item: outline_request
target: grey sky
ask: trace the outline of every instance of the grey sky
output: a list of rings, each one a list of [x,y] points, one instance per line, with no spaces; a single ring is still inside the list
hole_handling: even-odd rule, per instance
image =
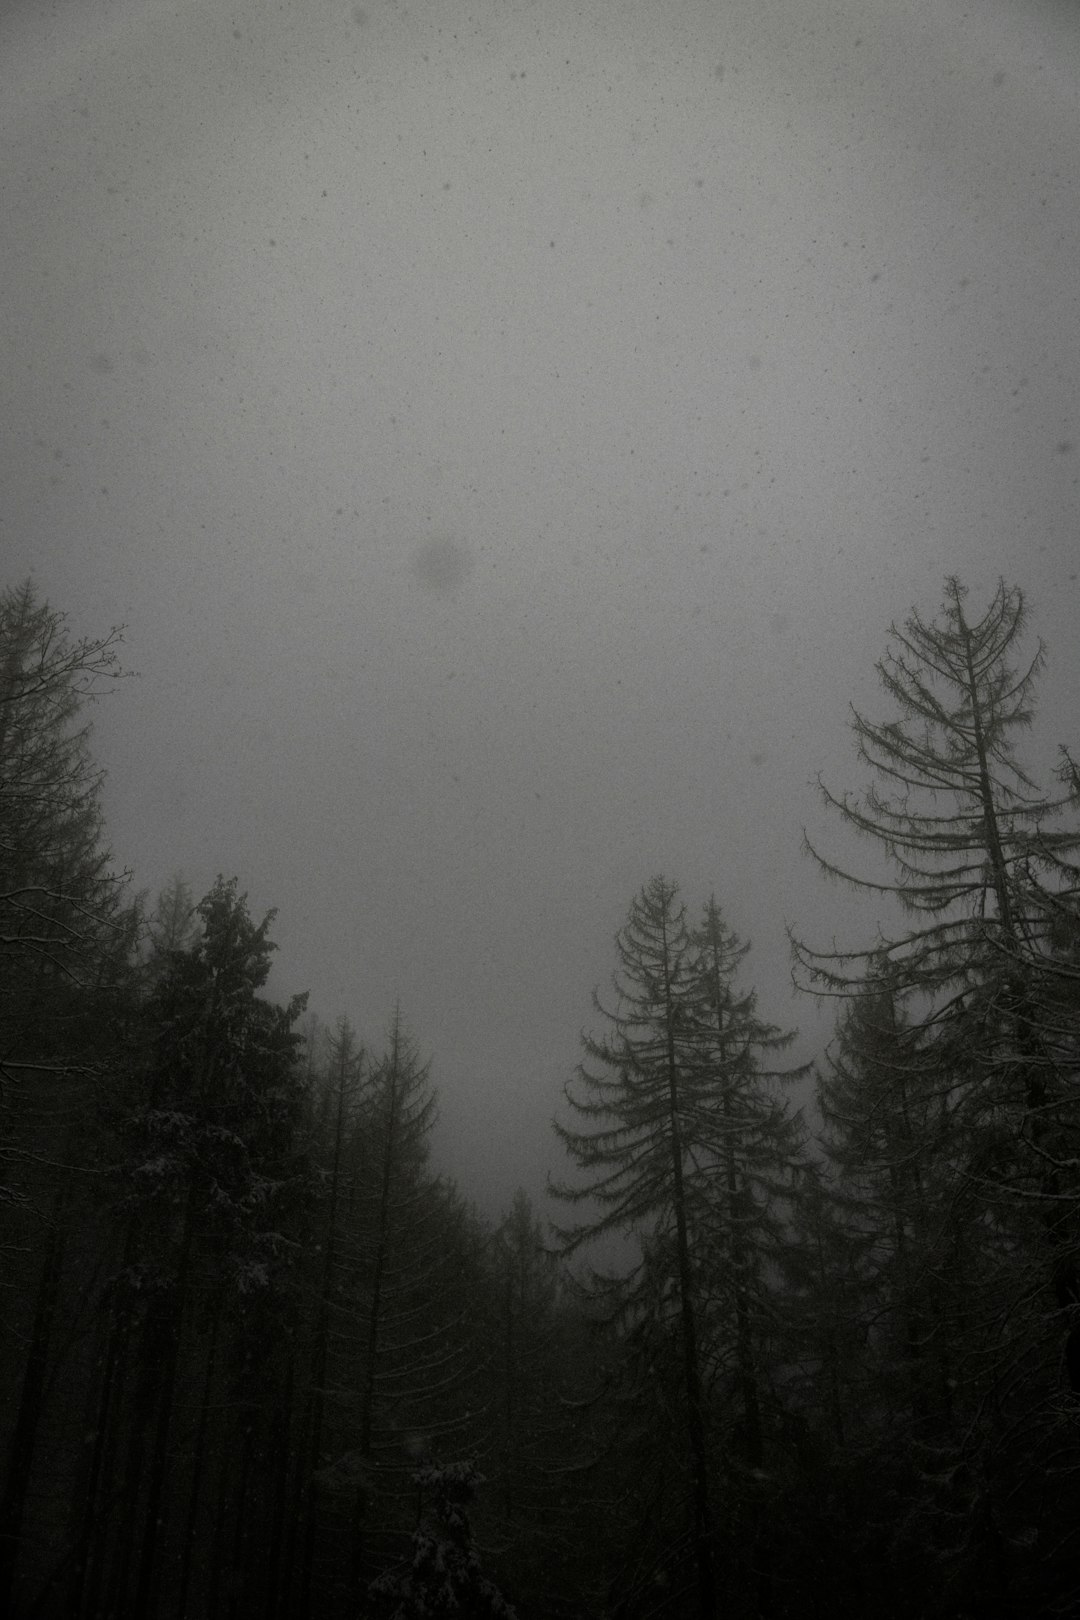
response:
[[[347,1013],[373,1039],[398,993],[442,1092],[441,1154],[473,1194],[503,1202],[554,1157],[546,1126],[631,896],[658,869],[678,878],[695,907],[711,886],[754,949],[748,963],[768,1016],[814,1028],[810,1009],[790,999],[782,924],[831,928],[840,906],[799,855],[800,824],[816,819],[809,778],[859,782],[845,727],[849,699],[877,712],[872,672],[890,619],[937,605],[943,575],[959,571],[980,606],[999,573],[1025,586],[1050,653],[1037,761],[1077,736],[1080,423],[1080,21],[1071,5],[936,0],[594,1],[242,4],[30,0],[0,6],[2,576],[26,574],[88,634],[127,621],[127,661],[142,673],[97,714],[112,844],[142,885],[237,872],[255,910],[278,905],[279,993],[309,986],[321,1014]]]

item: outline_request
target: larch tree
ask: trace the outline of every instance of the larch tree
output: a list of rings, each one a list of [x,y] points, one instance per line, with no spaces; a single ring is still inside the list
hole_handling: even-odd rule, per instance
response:
[[[760,1018],[754,993],[735,982],[749,948],[728,925],[714,896],[705,907],[698,928],[690,928],[673,884],[657,877],[641,892],[618,939],[617,1004],[609,1011],[596,1000],[613,1028],[604,1038],[584,1037],[586,1060],[566,1094],[581,1126],[555,1125],[572,1158],[592,1176],[577,1187],[555,1186],[556,1195],[573,1202],[591,1201],[595,1213],[560,1235],[567,1253],[611,1230],[630,1230],[643,1240],[642,1262],[637,1274],[616,1280],[611,1290],[629,1325],[628,1344],[653,1395],[662,1396],[661,1368],[673,1365],[664,1346],[676,1321],[694,1497],[694,1539],[699,1549],[699,1605],[709,1602],[700,1566],[714,1536],[707,1492],[724,1477],[729,1574],[740,1587],[752,1588],[763,1613],[769,1606],[763,1479],[781,1422],[770,1379],[777,1319],[776,1278],[802,1162],[802,1128],[779,1088],[804,1071],[775,1067],[794,1037]],[[637,1512],[640,1525],[657,1518],[656,1503],[643,1499]]]
[[[779,1089],[808,1071],[775,1068],[776,1057],[790,1046],[795,1035],[765,1022],[758,1014],[756,991],[740,989],[735,981],[750,947],[729,927],[713,895],[691,937],[693,972],[699,988],[702,1040],[696,1057],[704,1080],[693,1131],[695,1178],[702,1186],[700,1228],[705,1258],[700,1267],[699,1293],[705,1355],[703,1363],[711,1406],[728,1414],[728,1526],[735,1554],[745,1564],[740,1581],[753,1586],[761,1614],[770,1612],[770,1517],[762,1490],[778,1414],[769,1410],[771,1395],[768,1370],[774,1358],[777,1319],[776,1282],[781,1257],[790,1234],[790,1213],[803,1162],[803,1130]]]
[[[498,1544],[501,1579],[526,1612],[556,1617],[577,1615],[598,1574],[595,1543],[583,1528],[606,1520],[606,1503],[598,1499],[598,1465],[609,1445],[603,1416],[603,1381],[580,1305],[566,1285],[529,1196],[519,1188],[507,1213],[485,1245],[487,1268],[486,1306],[480,1324],[487,1403],[487,1452],[480,1451],[491,1480],[481,1520]]]
[[[650,1314],[668,1297],[674,1301],[680,1346],[681,1385],[689,1463],[693,1556],[700,1620],[713,1620],[717,1602],[712,1539],[709,1454],[699,1338],[701,1311],[695,1213],[699,1210],[701,1185],[694,1163],[717,1100],[701,1061],[704,1019],[703,996],[685,912],[676,884],[658,875],[641,889],[615,942],[619,966],[614,978],[615,1002],[610,1009],[594,994],[594,1005],[611,1027],[607,1035],[581,1037],[586,1059],[563,1091],[576,1125],[555,1121],[556,1136],[587,1179],[578,1184],[552,1183],[554,1196],[587,1212],[578,1223],[556,1229],[564,1254],[569,1255],[608,1233],[633,1234],[644,1240],[643,1260],[614,1288],[625,1315]],[[657,1281],[659,1256],[670,1255],[668,1282]]]
[[[863,1173],[876,1177],[897,1263],[900,1343],[910,1371],[909,1388],[939,1429],[952,1400],[1000,1416],[988,1427],[976,1475],[985,1482],[968,1502],[951,1506],[959,1549],[976,1545],[975,1525],[991,1526],[1002,1578],[1030,1529],[1038,1477],[1050,1455],[1075,1478],[1080,1462],[1059,1405],[1080,1395],[1080,1128],[1080,1007],[1075,996],[1079,785],[1067,755],[1059,793],[1043,793],[1019,759],[1019,742],[1032,723],[1043,647],[1022,655],[1027,610],[1022,591],[1001,581],[981,618],[969,615],[965,587],[949,577],[940,614],[931,622],[914,612],[897,628],[877,669],[894,716],[879,722],[852,711],[858,755],[873,779],[860,795],[821,789],[825,805],[879,851],[878,869],[860,873],[807,845],[822,871],[882,900],[889,913],[867,945],[848,950],[816,948],[793,938],[796,974],[809,988],[864,1003],[857,1027],[848,1014],[846,1074],[834,1078],[824,1100],[854,1123],[862,1113]],[[952,1337],[960,1336],[966,1381],[956,1392],[938,1358],[958,1359],[941,1328],[928,1329],[932,1290],[948,1287]],[[842,1133],[849,1164],[859,1135],[846,1125]],[[964,1335],[960,1314],[964,1299],[977,1326]],[[884,990],[902,1018],[888,1019]],[[898,1134],[911,1128],[909,1151]]]
[[[823,873],[863,891],[889,897],[912,922],[906,927],[893,925],[866,947],[820,950],[792,935],[795,966],[807,988],[846,996],[859,990],[871,962],[885,966],[902,992],[916,992],[937,1015],[951,994],[963,1005],[973,1000],[973,983],[992,976],[1000,985],[1016,1030],[1024,1029],[1024,984],[1046,963],[1060,875],[1080,846],[1075,817],[1080,795],[1066,772],[1066,793],[1043,795],[1016,757],[1017,741],[1033,725],[1035,688],[1045,658],[1041,643],[1019,673],[1014,664],[1027,624],[1023,592],[1001,581],[983,618],[970,624],[965,611],[966,590],[955,577],[947,579],[942,614],[930,624],[914,611],[902,627],[890,626],[890,645],[876,670],[898,717],[875,723],[853,708],[851,722],[857,753],[874,778],[862,794],[836,793],[819,781],[823,803],[885,856],[886,868],[879,876],[855,873],[823,855],[804,834],[804,845]]]
[[[358,1602],[367,1584],[407,1540],[413,1500],[410,1478],[418,1462],[443,1453],[462,1437],[468,1405],[462,1394],[471,1369],[460,1321],[464,1307],[455,1287],[459,1229],[465,1214],[459,1200],[429,1169],[430,1136],[437,1105],[428,1064],[422,1061],[399,1010],[394,1012],[384,1054],[367,1068],[353,1112],[337,1209],[334,1276],[327,1355],[322,1447],[325,1460],[317,1478],[321,1554],[313,1580],[323,1595],[332,1588]]]
[[[347,1018],[341,1017],[324,1037],[325,1061],[319,1110],[320,1196],[317,1223],[321,1238],[308,1315],[311,1323],[310,1378],[296,1471],[296,1503],[287,1530],[289,1544],[278,1610],[286,1615],[294,1605],[305,1611],[310,1605],[318,1523],[317,1487],[323,1459],[327,1377],[332,1337],[343,1330],[338,1318],[340,1299],[347,1289],[342,1277],[342,1229],[348,1177],[348,1145],[354,1128],[364,1076],[366,1054]],[[315,1063],[309,1051],[308,1063]]]
[[[734,980],[750,947],[727,924],[714,897],[710,899],[693,939],[708,1037],[700,1057],[710,1082],[709,1109],[700,1125],[711,1187],[709,1225],[713,1240],[712,1278],[722,1295],[721,1315],[735,1323],[733,1359],[741,1406],[746,1466],[752,1470],[762,1467],[761,1404],[754,1367],[754,1337],[760,1331],[763,1281],[786,1238],[783,1213],[802,1163],[802,1126],[779,1092],[777,1082],[790,1083],[808,1070],[772,1068],[773,1055],[790,1047],[795,1034],[766,1023],[758,1016],[756,991],[738,989]]]
[[[553,1413],[549,1376],[553,1360],[553,1342],[557,1329],[558,1280],[554,1257],[546,1247],[543,1231],[528,1195],[519,1188],[510,1209],[494,1234],[491,1250],[494,1315],[490,1373],[499,1396],[495,1427],[501,1506],[508,1526],[524,1519],[531,1527],[544,1495],[544,1464]]]
[[[1076,1009],[1062,1007],[1063,966],[1056,941],[1076,907],[1063,879],[1080,844],[1075,790],[1051,797],[1041,793],[1016,756],[1017,737],[1031,725],[1042,647],[1016,669],[1026,618],[1023,593],[1001,581],[983,617],[969,620],[964,586],[950,577],[941,616],[929,624],[914,612],[900,629],[893,625],[889,650],[877,666],[882,685],[898,711],[896,718],[875,723],[853,710],[858,755],[876,778],[862,795],[836,794],[822,785],[824,802],[885,854],[893,875],[856,875],[806,845],[825,873],[897,902],[912,924],[893,928],[862,950],[820,950],[793,938],[796,969],[812,989],[843,995],[859,992],[871,961],[883,965],[897,991],[909,999],[910,1041],[924,1043],[931,1030],[951,1073],[973,1141],[993,1123],[998,1149],[979,1166],[979,1177],[1040,1206],[1050,1261],[1048,1272],[1064,1336],[1066,1377],[1074,1393],[1080,1393],[1080,1237],[1076,1209],[1080,1188],[1068,1168],[1080,1143],[1080,1119],[1073,1081],[1078,1051]]]
[[[874,1344],[881,1361],[872,1384],[885,1399],[883,1419],[895,1434],[897,1407],[905,1404],[915,1438],[931,1446],[954,1428],[954,1358],[964,1352],[956,1343],[954,1320],[969,1304],[977,1261],[973,1253],[960,1265],[967,1207],[957,1196],[954,1169],[963,1145],[933,1044],[913,1040],[902,1003],[886,969],[847,1004],[818,1078],[817,1101],[824,1128],[822,1144],[834,1176],[837,1196],[849,1215],[849,1240],[863,1253],[864,1313],[875,1320]]]

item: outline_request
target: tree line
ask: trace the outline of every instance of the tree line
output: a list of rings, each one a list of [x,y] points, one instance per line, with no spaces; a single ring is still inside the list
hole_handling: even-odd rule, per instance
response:
[[[836,998],[836,1033],[816,1064],[786,1066],[792,1034],[767,1023],[745,978],[747,950],[714,894],[694,910],[666,875],[645,882],[614,942],[615,967],[554,1126],[567,1166],[549,1188],[566,1215],[546,1227],[523,1192],[492,1222],[431,1164],[436,1088],[401,1007],[370,1046],[346,1016],[324,1029],[297,996],[282,1006],[267,997],[274,914],[254,920],[236,881],[220,878],[198,902],[178,877],[150,904],[116,871],[105,837],[87,716],[121,675],[118,632],[80,641],[28,584],[0,596],[0,1424],[0,1613],[47,1617],[507,1616],[593,1620],[1068,1616],[1080,1600],[1080,772],[1066,751],[1052,793],[1025,772],[1017,745],[1033,722],[1042,648],[1025,655],[1025,598],[1003,581],[978,619],[951,578],[938,616],[893,624],[879,668],[886,718],[851,715],[864,790],[819,786],[824,803],[868,845],[864,870],[807,842],[809,859],[868,897],[868,936],[844,947],[791,938],[795,974],[810,992]],[[814,1106],[792,1107],[792,1081],[813,1082]]]

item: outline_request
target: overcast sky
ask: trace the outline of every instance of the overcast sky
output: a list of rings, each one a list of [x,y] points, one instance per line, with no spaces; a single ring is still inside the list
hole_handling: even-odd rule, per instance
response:
[[[218,871],[238,875],[255,913],[278,906],[276,993],[306,988],[325,1019],[343,1012],[375,1043],[397,995],[441,1091],[440,1160],[490,1209],[560,1165],[548,1125],[632,895],[658,870],[678,879],[695,912],[711,888],[753,950],[747,965],[768,1018],[803,1025],[808,1056],[822,1026],[790,990],[784,921],[813,936],[836,925],[838,901],[799,854],[802,823],[817,824],[811,777],[858,786],[846,705],[885,717],[872,677],[891,620],[937,607],[945,574],[959,572],[980,611],[999,574],[1024,586],[1049,653],[1035,763],[1080,740],[1078,616],[1080,429],[1080,14],[1063,0],[498,0],[239,0],[0,0],[0,558],[5,583],[29,574],[81,634],[126,622],[126,662],[141,673],[96,713],[115,856],[153,891],[179,868],[202,893]],[[870,902],[840,917],[866,938],[875,924]]]

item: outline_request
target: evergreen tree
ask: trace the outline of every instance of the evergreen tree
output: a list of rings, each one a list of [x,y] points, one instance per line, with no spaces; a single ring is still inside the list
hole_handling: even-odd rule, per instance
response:
[[[152,965],[166,966],[173,952],[185,951],[193,942],[198,929],[198,918],[194,898],[189,884],[179,873],[174,875],[158,896],[154,911],[148,922],[147,937]]]
[[[466,1390],[471,1372],[468,1335],[460,1331],[464,1305],[457,1288],[464,1206],[428,1169],[429,1141],[437,1099],[400,1011],[394,1011],[384,1056],[370,1068],[358,1093],[339,1200],[323,1412],[323,1464],[316,1480],[323,1552],[316,1578],[322,1604],[355,1603],[375,1572],[395,1556],[411,1525],[411,1475],[418,1461],[463,1439],[469,1405]]]
[[[977,1263],[973,1254],[964,1268],[956,1267],[956,1250],[961,1239],[954,1170],[961,1145],[935,1053],[913,1040],[887,966],[878,981],[868,980],[864,993],[847,1005],[818,1086],[818,1102],[825,1129],[824,1145],[864,1255],[865,1310],[877,1323],[875,1342],[882,1359],[875,1386],[888,1396],[888,1418],[894,1422],[901,1388],[912,1424],[929,1441],[953,1428],[955,1332],[949,1333]]]
[[[608,1447],[609,1435],[599,1433],[602,1379],[588,1324],[562,1277],[530,1198],[519,1188],[507,1213],[487,1242],[487,1308],[479,1317],[480,1354],[488,1400],[484,1458],[491,1483],[482,1505],[481,1523],[498,1549],[495,1565],[503,1589],[513,1593],[519,1612],[530,1617],[580,1616],[592,1593],[599,1598],[597,1549],[594,1535],[582,1528],[608,1521],[608,1506],[596,1491],[598,1465]]]
[[[309,1319],[313,1325],[310,1348],[310,1387],[306,1404],[302,1444],[296,1472],[297,1486],[295,1507],[288,1526],[289,1552],[286,1558],[287,1577],[281,1588],[280,1613],[289,1614],[294,1606],[305,1613],[310,1606],[319,1520],[317,1494],[319,1472],[323,1464],[325,1411],[332,1336],[341,1333],[340,1304],[347,1286],[341,1273],[344,1212],[348,1195],[348,1149],[356,1118],[364,1075],[365,1053],[349,1021],[344,1016],[323,1040],[326,1059],[321,1091],[318,1135],[321,1152],[320,1199],[317,1224],[321,1237],[319,1260],[309,1303]],[[308,1065],[315,1063],[312,1051],[318,1032],[311,1030]],[[299,1563],[294,1556],[299,1537]]]
[[[126,901],[124,878],[114,873],[104,839],[100,799],[102,776],[90,753],[89,705],[118,677],[117,630],[100,639],[71,640],[63,616],[39,600],[30,582],[0,593],[0,1243],[7,1303],[0,1338],[0,1422],[8,1443],[0,1490],[0,1610],[13,1605],[19,1551],[39,1561],[56,1536],[23,1537],[27,1504],[59,1493],[81,1412],[66,1407],[67,1431],[59,1425],[60,1404],[48,1411],[48,1396],[65,1369],[72,1398],[81,1385],[72,1369],[100,1261],[90,1247],[92,1188],[99,1134],[93,1126],[97,1086],[114,1065],[130,1015],[136,912]]]
[[[27,1073],[66,1072],[83,1068],[87,993],[110,984],[130,945],[129,919],[122,909],[124,878],[113,873],[104,843],[100,799],[103,774],[90,757],[87,707],[120,673],[116,650],[121,634],[115,629],[102,639],[70,640],[63,615],[37,599],[31,582],[0,593],[0,1082],[7,1088]]]
[[[484,1575],[473,1541],[468,1509],[484,1479],[471,1460],[448,1465],[431,1464],[413,1473],[413,1483],[429,1505],[412,1537],[411,1560],[408,1567],[389,1570],[373,1582],[369,1594],[389,1620],[433,1620],[467,1615],[475,1620],[515,1620],[515,1612],[492,1581]]]
[[[539,1482],[535,1477],[544,1449],[545,1432],[550,1418],[547,1379],[556,1324],[557,1277],[554,1257],[546,1248],[543,1232],[527,1194],[519,1188],[510,1210],[493,1236],[492,1254],[496,1303],[495,1338],[490,1363],[500,1397],[496,1425],[501,1503],[507,1521],[530,1517]]]
[[[193,1545],[210,1521],[213,1486],[206,1446],[216,1440],[218,1516],[208,1579],[212,1590],[225,1558],[224,1529],[229,1525],[234,1578],[241,1580],[253,1531],[250,1515],[264,1511],[257,1465],[268,1444],[267,1409],[254,1391],[271,1373],[268,1356],[279,1340],[295,1246],[289,1235],[307,1194],[304,1096],[298,1070],[296,1024],[306,998],[278,1007],[258,995],[270,972],[272,913],[255,925],[234,882],[219,880],[197,909],[201,931],[188,950],[172,951],[143,1009],[144,1037],[125,1124],[128,1239],[114,1297],[116,1331],[127,1338],[137,1332],[124,1423],[125,1442],[108,1589],[112,1605],[154,1613],[165,1580],[177,1579],[186,1598]],[[229,1415],[223,1429],[211,1438],[206,1421],[212,1399],[223,1401]],[[194,1438],[181,1466],[176,1461],[180,1426]],[[95,1555],[101,1561],[108,1536],[102,1526]]]

